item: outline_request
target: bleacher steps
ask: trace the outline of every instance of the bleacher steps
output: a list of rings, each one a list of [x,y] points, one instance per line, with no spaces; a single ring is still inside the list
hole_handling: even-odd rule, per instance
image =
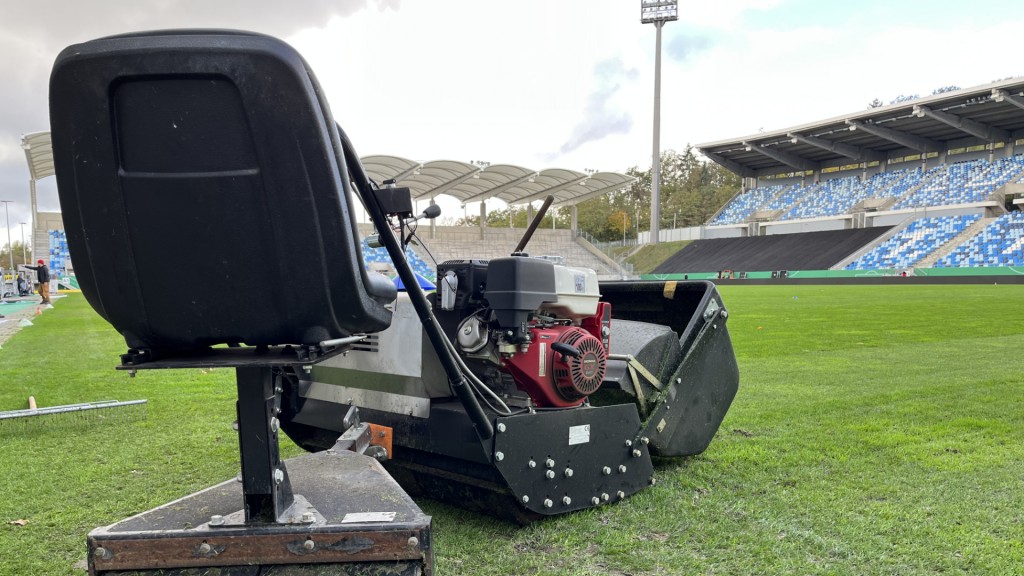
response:
[[[435,264],[427,255],[427,250],[432,254],[437,263],[454,259],[491,259],[509,256],[526,230],[490,227],[483,230],[483,239],[479,227],[436,226],[432,239],[425,224],[418,233],[419,240],[426,246],[426,250],[421,246],[413,246],[413,250],[431,265]],[[596,271],[600,278],[622,278],[622,269],[609,257],[601,258],[573,237],[572,231],[565,229],[537,229],[525,250],[532,256],[562,256],[566,265],[590,268]],[[368,235],[373,228],[369,225],[359,224],[360,237]]]
[[[912,223],[916,218],[912,216],[901,222],[890,230],[878,237],[872,242],[859,249],[830,268],[833,270],[841,270],[882,243],[894,236]]]
[[[962,244],[980,232],[997,218],[995,217],[983,217],[976,221],[971,225],[966,228],[958,235],[952,238],[947,242],[916,262],[912,263],[909,267],[914,268],[928,268],[933,267],[938,260],[950,253],[958,246]]]

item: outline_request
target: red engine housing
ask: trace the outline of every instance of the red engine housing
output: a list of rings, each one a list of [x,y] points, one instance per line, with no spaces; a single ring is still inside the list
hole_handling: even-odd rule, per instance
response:
[[[530,327],[532,342],[526,352],[519,352],[505,359],[505,367],[512,376],[518,387],[526,392],[539,407],[571,407],[580,405],[587,396],[597,390],[603,382],[607,358],[606,349],[601,340],[585,329],[574,326]],[[578,356],[564,354],[554,350],[552,346],[557,343],[565,344],[579,351]]]

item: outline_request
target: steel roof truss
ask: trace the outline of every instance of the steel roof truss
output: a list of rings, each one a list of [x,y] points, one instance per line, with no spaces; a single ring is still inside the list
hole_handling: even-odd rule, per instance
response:
[[[860,162],[883,161],[884,155],[877,151],[870,149],[811,136],[790,133],[786,134],[795,142],[801,142],[817,148],[838,154]]]
[[[744,142],[743,145],[750,149],[784,164],[788,165],[800,171],[817,170],[819,167],[818,163],[814,162],[802,157],[772,148],[764,147],[752,142]]]
[[[704,156],[717,163],[729,170],[743,177],[754,177],[756,176],[753,170],[748,167],[727,158],[717,153],[710,152],[702,149],[701,152]]]
[[[941,152],[944,148],[942,144],[930,139],[912,135],[907,133],[871,123],[866,123],[854,120],[846,120],[846,122],[852,129],[861,130],[868,133],[901,145],[919,152]]]
[[[1007,102],[1021,109],[1024,109],[1024,99],[1019,95],[1011,94],[1005,90],[999,89],[994,89],[992,92],[992,97],[995,102]]]
[[[926,106],[916,105],[913,109],[913,114],[918,117],[928,117],[945,124],[990,143],[998,141],[1004,141],[1009,139],[1009,132],[1004,130],[947,112],[938,110],[934,110]]]

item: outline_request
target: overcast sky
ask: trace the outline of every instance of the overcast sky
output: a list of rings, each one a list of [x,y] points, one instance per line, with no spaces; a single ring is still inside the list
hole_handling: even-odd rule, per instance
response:
[[[323,86],[337,120],[345,127],[361,155],[393,154],[421,161],[441,159],[614,171],[651,165],[655,28],[639,22],[640,0],[294,0],[290,2],[262,0],[0,0],[0,200],[9,200],[14,240],[19,238],[18,222],[28,222],[28,170],[20,142],[21,134],[48,129],[47,79],[55,55],[65,46],[109,34],[174,27],[215,27],[251,30],[282,37],[304,54]],[[918,0],[836,2],[821,0],[680,0],[680,19],[663,28],[662,150],[789,127],[863,109],[876,97],[886,102],[903,93],[926,95],[941,86],[971,87],[1024,73],[1017,43],[1024,26],[1024,3],[1017,0],[962,1]],[[40,184],[40,210],[59,210],[52,177]]]

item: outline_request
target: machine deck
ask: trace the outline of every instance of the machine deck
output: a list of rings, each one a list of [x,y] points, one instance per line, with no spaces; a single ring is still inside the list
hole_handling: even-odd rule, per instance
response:
[[[296,495],[295,514],[289,522],[245,526],[240,507],[243,501],[241,485],[234,479],[89,533],[88,540],[90,574],[189,576],[216,576],[345,574],[353,576],[431,576],[433,569],[430,516],[426,516],[373,458],[349,452],[331,450],[287,460],[288,473]]]

